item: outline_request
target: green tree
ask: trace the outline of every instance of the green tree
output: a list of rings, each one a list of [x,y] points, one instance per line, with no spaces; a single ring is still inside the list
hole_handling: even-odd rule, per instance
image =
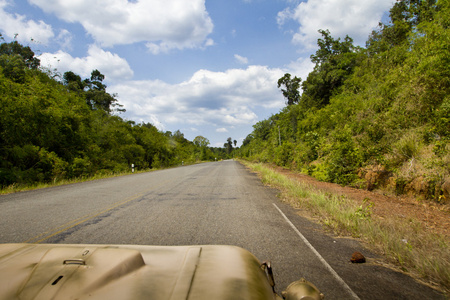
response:
[[[35,57],[35,53],[33,52],[29,46],[24,46],[15,41],[8,43],[2,43],[0,46],[0,55],[6,55],[10,56],[19,55],[22,60],[28,68],[33,69],[37,69],[40,65],[40,61],[39,59]],[[0,33],[0,39],[4,40],[3,39],[3,38]]]
[[[198,136],[194,138],[193,142],[196,147],[200,149],[200,160],[205,161],[203,160],[207,160],[213,155],[207,147],[210,143],[208,139],[202,136]]]
[[[254,138],[258,139],[263,141],[268,140],[270,132],[272,125],[270,120],[263,120],[253,125],[254,130],[253,133]]]
[[[71,71],[68,71],[63,74],[63,82],[69,90],[74,91],[80,94],[84,95],[86,103],[91,109],[104,111],[108,114],[112,114],[114,112],[125,112],[123,105],[119,104],[115,94],[110,94],[106,92],[107,86],[102,81],[106,78],[101,72],[96,69],[91,72],[91,77],[83,80],[82,81],[80,76]]]
[[[207,147],[210,143],[208,139],[202,136],[198,136],[194,138],[193,143],[198,147]]]
[[[281,90],[283,95],[287,100],[287,105],[292,105],[298,103],[300,95],[299,91],[301,80],[302,79],[295,76],[295,77],[291,79],[291,74],[287,73],[285,73],[285,75],[279,79],[277,85],[279,89],[282,85],[286,88],[282,89]]]
[[[250,144],[250,143],[254,138],[253,134],[250,134],[243,140],[243,144],[241,145],[246,146]]]
[[[8,55],[4,54],[0,56],[0,66],[2,67],[2,71],[5,76],[6,77],[17,83],[25,83],[25,73],[26,65],[22,58],[18,54]]]
[[[439,7],[446,1],[441,1],[438,6],[436,0],[400,0],[395,3],[389,12],[390,22],[387,24],[379,23],[379,29],[372,32],[366,44],[367,49],[371,55],[382,53],[397,46],[408,43],[408,35],[415,30],[419,23],[433,21],[435,13],[440,10]]]
[[[123,105],[119,104],[117,98],[116,100],[117,94],[110,94],[105,91],[107,87],[103,82],[105,76],[96,69],[92,71],[90,79],[85,79],[84,82],[86,86],[86,102],[94,109],[99,109],[104,111],[110,114],[113,112],[125,112],[125,109],[122,109]]]
[[[231,154],[231,153],[233,149],[232,142],[232,138],[230,137],[226,140],[228,141],[224,144],[224,148],[225,148],[228,155]]]
[[[347,35],[343,41],[333,38],[328,30],[319,30],[322,36],[317,43],[319,47],[315,54],[311,55],[311,60],[315,65],[314,70],[309,74],[307,78],[302,84],[303,93],[302,96],[302,101],[308,106],[322,107],[329,104],[331,96],[337,93],[345,81],[353,72],[353,70],[357,63],[358,53],[360,48],[353,46],[353,40]]]
[[[83,92],[86,85],[82,80],[80,76],[71,71],[68,71],[63,74],[63,83],[67,86],[69,90],[79,92]]]

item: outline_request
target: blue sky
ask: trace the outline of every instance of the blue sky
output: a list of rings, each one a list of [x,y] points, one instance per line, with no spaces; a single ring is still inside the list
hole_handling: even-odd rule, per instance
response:
[[[309,56],[315,52],[319,29],[329,29],[333,37],[344,37],[348,34],[358,44],[363,46],[369,35],[393,4],[393,0],[127,0],[0,0],[0,31],[7,41],[14,39],[32,48],[41,60],[41,67],[64,74],[68,69],[87,79],[93,69],[98,69],[106,76],[107,92],[118,94],[118,100],[128,110],[120,117],[138,122],[150,122],[163,131],[181,131],[189,141],[200,135],[209,139],[212,146],[222,147],[229,136],[240,143],[252,130],[252,125],[276,113],[285,106],[285,100],[277,86],[277,80],[287,72],[303,78],[313,69]]]

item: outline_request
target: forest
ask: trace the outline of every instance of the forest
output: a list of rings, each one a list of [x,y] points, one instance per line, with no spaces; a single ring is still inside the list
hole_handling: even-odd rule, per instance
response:
[[[76,178],[86,178],[101,174],[115,174],[130,171],[132,163],[137,170],[156,169],[179,165],[224,158],[228,155],[226,149],[209,147],[209,139],[199,135],[192,141],[187,140],[179,130],[162,132],[150,123],[139,123],[122,119],[119,114],[125,110],[117,101],[117,95],[112,95],[106,92],[105,77],[99,70],[93,70],[90,78],[83,79],[78,75],[70,71],[61,74],[41,68],[39,60],[29,46],[24,46],[15,41],[7,43],[2,39],[0,46],[0,101],[2,112],[0,116],[0,184],[3,189],[9,186],[27,186],[39,183],[47,183]]]
[[[286,100],[286,108],[253,126],[253,132],[246,137],[239,151],[243,159],[271,163],[308,174],[320,180],[372,190],[380,189],[397,194],[408,194],[439,202],[450,202],[450,31],[450,2],[438,0],[402,0],[396,2],[390,10],[388,22],[379,24],[378,28],[371,33],[364,47],[355,46],[351,37],[335,39],[328,30],[320,30],[321,36],[317,44],[319,49],[310,57],[315,66],[305,80],[287,73],[277,83]]]

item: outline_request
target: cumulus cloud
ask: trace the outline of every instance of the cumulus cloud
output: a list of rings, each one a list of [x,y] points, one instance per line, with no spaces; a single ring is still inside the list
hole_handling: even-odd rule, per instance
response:
[[[215,132],[224,133],[228,132],[229,131],[225,128],[219,128],[215,130],[217,131]]]
[[[232,69],[225,72],[214,72],[206,70],[198,70],[189,80],[176,84],[169,84],[159,80],[131,81],[110,86],[110,90],[119,95],[119,103],[124,104],[127,111],[126,116],[134,120],[148,122],[148,117],[157,115],[159,120],[163,124],[178,124],[182,123],[191,126],[200,126],[204,125],[217,127],[218,132],[222,132],[226,129],[236,126],[253,124],[259,119],[255,111],[259,108],[267,108],[278,109],[284,106],[284,100],[276,85],[277,80],[285,73],[280,69],[273,69],[263,66],[250,66],[246,69]]]
[[[61,74],[67,71],[71,71],[83,77],[90,77],[92,70],[97,69],[103,74],[105,75],[107,81],[111,81],[129,79],[133,76],[133,72],[128,64],[126,60],[108,51],[105,51],[95,45],[91,45],[88,50],[87,56],[82,58],[73,57],[68,53],[60,50],[55,53],[45,53],[39,56],[41,62],[41,66],[51,69],[57,69]]]
[[[394,0],[367,0],[363,1],[357,0],[309,0],[306,2],[302,2],[293,8],[288,8],[278,13],[277,20],[279,25],[282,26],[289,20],[293,20],[301,24],[298,30],[293,36],[293,42],[302,45],[305,51],[315,48],[317,40],[320,36],[318,29],[330,30],[333,37],[344,37],[348,35],[353,38],[356,44],[363,45],[367,39],[370,32],[377,26],[381,19],[384,12],[390,8],[393,4]]]
[[[72,47],[72,34],[68,31],[64,29],[62,30],[61,30],[56,39],[56,40],[58,43],[62,48],[62,49],[66,49],[70,50]]]
[[[315,64],[309,59],[311,58],[306,58],[300,57],[295,61],[291,62],[286,66],[287,72],[294,76],[300,77],[302,80],[306,80],[307,77],[311,71],[313,71]]]
[[[213,39],[207,39],[205,42],[204,46],[207,47],[215,45],[215,43]]]
[[[9,2],[5,0],[0,0],[0,29],[4,35],[10,38],[16,38],[19,42],[23,43],[27,43],[31,40],[42,44],[47,45],[50,39],[54,37],[54,33],[52,27],[41,20],[37,22],[33,20],[27,20],[26,16],[18,14],[10,14],[4,10],[9,6]]]
[[[145,41],[151,52],[155,53],[166,52],[170,49],[177,49],[203,47],[214,44],[206,37],[213,31],[213,23],[206,10],[205,0],[167,0],[163,1],[157,0],[139,0],[135,1],[113,0],[99,0],[95,1],[87,0],[68,1],[58,0],[28,0],[33,4],[38,6],[46,12],[55,14],[60,19],[73,23],[80,23],[95,40],[103,46],[111,46],[121,44],[130,44]]]
[[[238,63],[243,64],[248,64],[248,58],[241,56],[237,54],[235,54],[234,57]]]

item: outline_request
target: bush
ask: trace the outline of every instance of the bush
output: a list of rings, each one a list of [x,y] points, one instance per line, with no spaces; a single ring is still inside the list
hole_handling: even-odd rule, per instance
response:
[[[332,182],[343,184],[349,184],[358,179],[357,172],[358,168],[362,166],[363,162],[363,155],[361,151],[353,140],[351,131],[347,125],[341,130],[337,130],[335,133],[334,140],[331,146],[330,153],[327,158],[326,162],[328,166],[328,174]]]
[[[418,156],[419,153],[422,146],[420,138],[420,135],[412,131],[407,133],[400,138],[397,142],[393,143],[392,150],[392,158],[391,162],[395,167],[401,164]]]
[[[294,144],[288,141],[275,149],[275,156],[274,161],[277,165],[282,166],[290,167],[294,161],[293,157],[294,153]]]
[[[91,175],[92,171],[92,165],[88,158],[84,158],[76,157],[73,161],[70,167],[70,177],[82,177]]]
[[[307,173],[317,179],[317,180],[326,182],[331,180],[330,177],[329,172],[328,174],[329,167],[328,165],[321,163],[317,163],[313,164],[310,164],[307,168]]]

